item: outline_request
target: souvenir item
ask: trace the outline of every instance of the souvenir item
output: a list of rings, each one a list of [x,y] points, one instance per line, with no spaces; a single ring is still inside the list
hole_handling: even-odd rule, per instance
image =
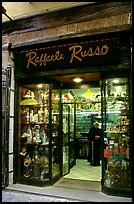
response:
[[[25,156],[27,153],[26,147],[24,145],[21,150],[20,155]]]
[[[21,101],[20,105],[37,105],[38,103],[34,98],[34,93],[29,90],[27,90],[25,94],[26,95],[22,97],[24,97],[24,100]]]
[[[39,178],[40,176],[40,166],[41,162],[39,153],[38,152],[37,147],[36,145],[33,155],[33,160],[32,158],[33,164],[33,177],[35,178]]]
[[[30,125],[27,130],[27,138],[28,142],[31,142],[32,140],[32,131],[30,127]]]
[[[47,136],[45,130],[43,129],[41,133],[41,137],[42,145],[45,144],[46,144],[47,140]]]
[[[24,168],[25,166],[24,173],[24,177],[30,177],[30,165],[32,162],[31,158],[28,154],[24,160]]]
[[[39,125],[35,125],[34,129],[35,131],[35,137],[34,138],[35,142],[39,143],[40,141],[41,143],[40,134],[40,126]]]

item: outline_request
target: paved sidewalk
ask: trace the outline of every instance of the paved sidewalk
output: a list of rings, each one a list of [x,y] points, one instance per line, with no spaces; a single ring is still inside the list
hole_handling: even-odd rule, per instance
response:
[[[12,198],[13,200],[13,196],[16,197],[15,195],[19,192],[25,194],[25,196],[21,194],[20,195],[20,200],[24,200],[25,198],[23,197],[25,197],[29,200],[28,202],[33,202],[33,200],[31,201],[31,199],[36,199],[41,201],[35,201],[38,202],[44,202],[39,199],[46,199],[51,200],[53,199],[53,201],[48,201],[45,202],[51,202],[55,201],[56,202],[71,202],[73,199],[73,202],[132,202],[132,198],[125,197],[111,196],[107,195],[102,192],[93,191],[67,188],[55,187],[57,186],[42,187],[32,186],[20,184],[13,184],[11,185],[10,185],[2,192],[3,196],[3,202],[10,202],[8,201],[4,201],[4,198],[5,200],[7,195],[7,199],[10,199],[11,202],[21,202],[19,201],[11,201]],[[13,192],[10,195],[11,195],[11,199],[9,195],[9,192]]]
[[[51,196],[39,195],[28,193],[16,191],[11,191],[11,190],[9,191],[5,190],[3,191],[2,192],[2,202],[84,202],[82,201],[73,199],[63,198],[59,198]]]

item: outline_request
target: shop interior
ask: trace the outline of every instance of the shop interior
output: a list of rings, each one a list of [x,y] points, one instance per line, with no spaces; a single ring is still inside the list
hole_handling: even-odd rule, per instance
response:
[[[102,174],[101,169],[101,165],[95,167],[90,165],[88,161],[88,153],[89,149],[88,134],[89,130],[95,120],[99,122],[100,129],[101,127],[101,91],[99,82],[100,80],[100,73],[95,73],[93,74],[89,73],[85,73],[87,74],[75,75],[66,75],[59,77],[58,79],[60,78],[60,83],[62,83],[64,87],[62,91],[63,103],[72,103],[75,97],[76,107],[75,114],[76,120],[75,118],[76,123],[75,138],[75,145],[76,145],[74,154],[76,159],[75,164],[69,171],[65,171],[65,175],[63,175],[63,178],[70,179],[74,179],[86,181],[97,181],[101,182]],[[98,102],[96,103],[92,103],[92,105],[91,106],[91,101]],[[69,89],[65,87],[70,87]],[[79,79],[81,80],[83,81],[79,81]]]

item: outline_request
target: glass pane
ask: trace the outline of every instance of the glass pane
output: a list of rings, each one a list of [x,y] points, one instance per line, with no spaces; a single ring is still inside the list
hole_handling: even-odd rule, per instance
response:
[[[130,188],[130,176],[129,153],[129,149],[130,145],[129,140],[130,135],[129,130],[129,124],[130,120],[129,115],[129,103],[128,86],[127,79],[125,78],[113,78],[115,79],[110,79],[106,80],[105,85],[106,90],[105,103],[105,135],[104,142],[105,140],[104,157],[105,164],[104,181],[104,186],[112,188]]]
[[[72,166],[73,165],[75,164],[73,163],[75,160],[75,150],[74,152],[75,148],[74,146],[75,144],[75,139],[74,124],[75,120],[74,115],[74,104],[69,104],[70,108],[70,121],[69,119],[70,123],[69,125],[70,127],[69,145],[69,151],[70,159],[69,157],[70,163],[70,169]]]
[[[59,161],[60,163],[59,154],[59,125],[60,125],[59,118],[60,104],[60,100],[59,91],[53,89],[52,92],[52,177],[54,177],[60,174],[60,166]]]
[[[69,172],[69,146],[63,146],[62,149],[63,154],[62,167],[62,175],[64,175]]]
[[[49,168],[49,137],[50,139],[49,118],[50,107],[49,104],[49,88],[50,88],[48,84],[29,84],[31,85],[26,85],[22,87],[20,87],[19,92],[19,114],[18,141],[18,173],[19,177],[21,177],[29,179],[34,179],[43,180],[47,178],[48,178]]]
[[[70,108],[68,104],[63,104],[62,109],[63,109],[62,114],[62,138],[63,136],[62,143],[62,175],[66,175],[64,174],[68,173],[69,169],[69,130],[70,132],[69,127],[69,122],[70,112]]]

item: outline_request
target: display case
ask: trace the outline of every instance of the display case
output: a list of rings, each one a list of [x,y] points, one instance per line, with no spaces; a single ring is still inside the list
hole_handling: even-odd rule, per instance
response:
[[[125,195],[131,188],[130,163],[129,157],[130,141],[130,132],[129,127],[130,123],[129,104],[129,100],[128,83],[127,78],[118,78],[114,79],[109,79],[105,80],[104,85],[104,99],[103,104],[104,138],[104,166],[103,190],[108,193],[117,194],[121,193]]]
[[[59,130],[60,100],[59,91],[55,87],[50,84],[26,84],[19,87],[18,115],[18,168],[17,166],[18,172],[18,182],[31,184],[42,185],[46,183],[51,183],[56,177],[60,177],[60,170],[59,147]]]

